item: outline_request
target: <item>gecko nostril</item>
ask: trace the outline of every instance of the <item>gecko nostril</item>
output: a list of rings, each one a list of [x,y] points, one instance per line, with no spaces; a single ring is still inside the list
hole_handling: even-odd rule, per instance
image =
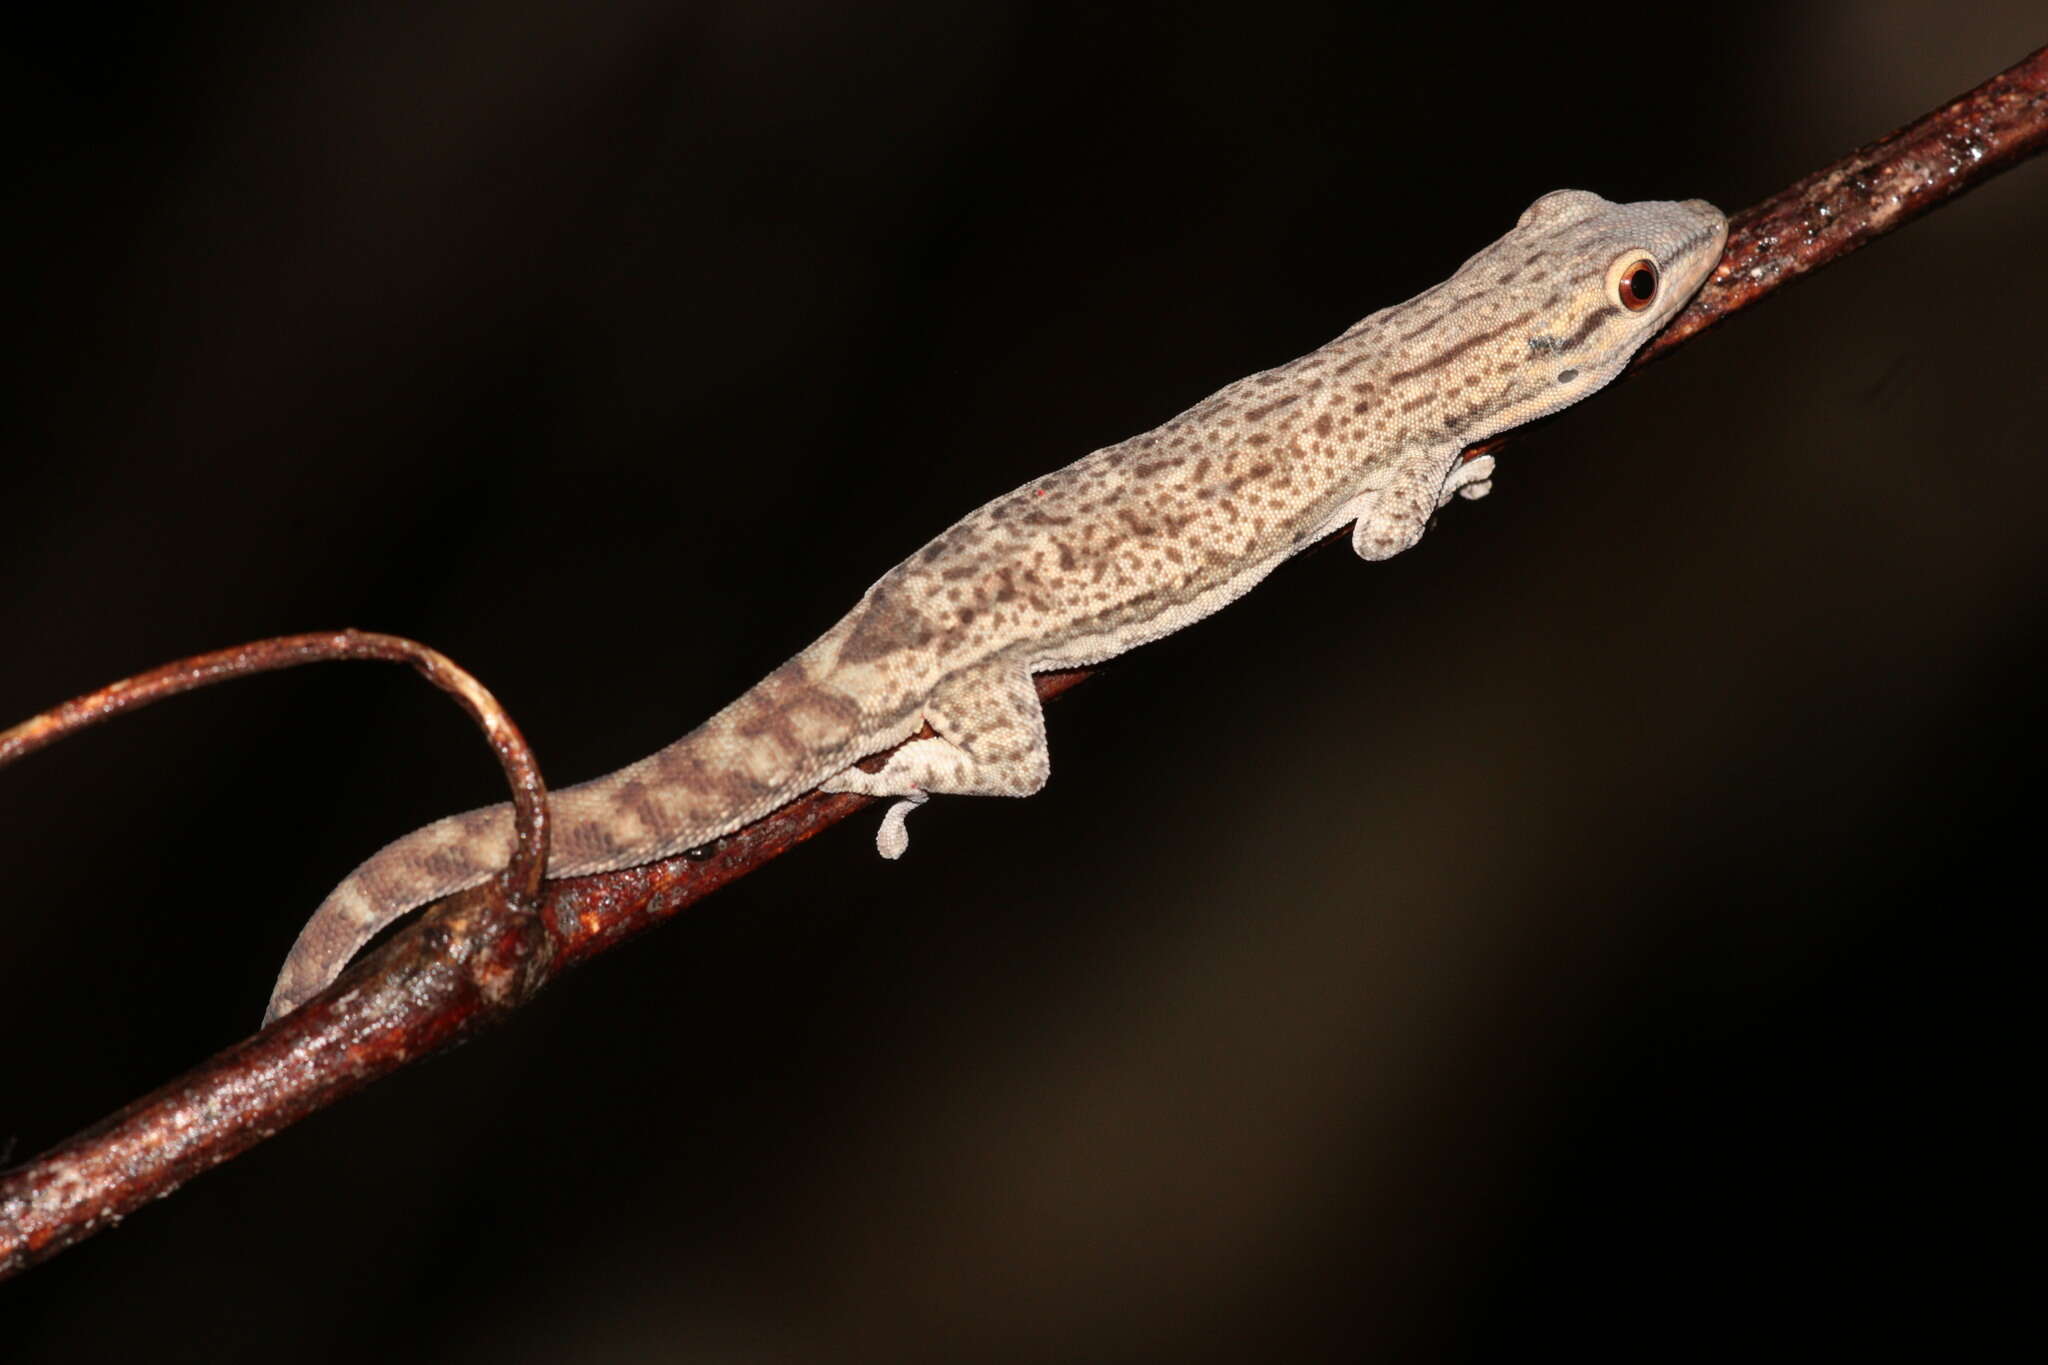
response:
[[[1578,377],[1578,370],[1574,368],[1569,368],[1560,372],[1557,376],[1557,382],[1561,383],[1570,383]]]

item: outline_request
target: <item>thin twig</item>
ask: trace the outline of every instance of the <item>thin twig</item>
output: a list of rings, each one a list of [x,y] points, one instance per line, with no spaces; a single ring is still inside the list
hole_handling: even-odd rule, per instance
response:
[[[117,682],[64,703],[0,733],[0,768],[85,728],[164,699],[232,678],[327,661],[361,660],[407,664],[450,696],[477,722],[498,759],[513,795],[515,848],[500,878],[504,895],[527,906],[536,902],[544,874],[548,842],[548,814],[540,771],[528,744],[500,703],[476,678],[431,647],[394,635],[345,629],[273,638],[186,658]]]
[[[511,990],[494,993],[480,986],[475,963],[521,960],[513,940],[532,931],[527,917],[492,918],[480,889],[461,893],[438,904],[303,1009],[0,1180],[0,1278],[45,1258],[302,1117],[468,1032],[561,972],[656,924],[867,805],[867,797],[812,795],[706,848],[644,866],[545,885],[543,906],[553,953]],[[1815,268],[1831,263],[2048,146],[2048,47],[1947,106],[1735,216],[1722,263],[1702,291],[1635,360],[1643,364]],[[1088,675],[1079,671],[1039,678],[1039,695],[1050,699]]]

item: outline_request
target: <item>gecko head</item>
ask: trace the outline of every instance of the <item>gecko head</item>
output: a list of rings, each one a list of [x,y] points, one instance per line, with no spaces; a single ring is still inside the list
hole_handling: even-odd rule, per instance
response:
[[[1474,441],[1565,407],[1607,384],[1703,283],[1721,255],[1727,228],[1725,216],[1704,200],[1615,203],[1587,191],[1561,190],[1543,196],[1524,211],[1513,230],[1469,259],[1446,286],[1447,297],[1461,300],[1452,322],[1431,335],[1429,350],[1456,360],[1456,372],[1445,376],[1439,392],[1455,382],[1469,391],[1482,421],[1454,430],[1459,439]]]

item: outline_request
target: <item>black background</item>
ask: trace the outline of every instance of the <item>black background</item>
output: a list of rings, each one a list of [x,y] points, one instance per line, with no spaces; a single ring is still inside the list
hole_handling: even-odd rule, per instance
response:
[[[1636,1357],[1925,1340],[1993,1327],[2019,1282],[1996,1249],[2040,1146],[2017,1122],[2038,1071],[2018,928],[2030,918],[2042,613],[2048,165],[2030,165],[1854,257],[1513,445],[1488,502],[1453,507],[1418,549],[1379,567],[1320,550],[1209,623],[1128,657],[1051,713],[1054,780],[1035,800],[935,802],[901,865],[876,860],[867,816],[552,990],[512,1025],[318,1117],[0,1290],[6,1360],[1193,1360],[1496,1356],[1537,1343]],[[1139,429],[1436,281],[1552,187],[1742,206],[2004,68],[2044,39],[2037,4],[1836,4],[1384,14],[1350,4],[448,3],[200,7],[130,16],[49,10],[11,39],[14,404],[0,523],[0,722],[172,657],[272,634],[351,623],[423,638],[475,670],[514,711],[556,783],[593,776],[666,743],[812,638],[898,557],[989,495]],[[103,727],[0,774],[0,1144],[21,1160],[247,1033],[296,928],[332,882],[386,838],[495,793],[491,762],[452,708],[398,670],[337,666],[235,684]]]

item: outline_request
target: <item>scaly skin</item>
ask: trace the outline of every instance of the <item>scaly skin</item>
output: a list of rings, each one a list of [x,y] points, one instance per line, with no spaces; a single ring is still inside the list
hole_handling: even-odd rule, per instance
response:
[[[893,859],[907,847],[906,815],[932,793],[1028,796],[1045,784],[1050,764],[1032,673],[1098,662],[1196,622],[1243,594],[1287,557],[1348,523],[1361,558],[1384,559],[1414,544],[1451,496],[1480,497],[1490,488],[1491,456],[1459,464],[1465,446],[1574,402],[1604,386],[1704,281],[1723,248],[1726,220],[1706,202],[1615,204],[1580,190],[1540,198],[1509,233],[1474,256],[1443,284],[1370,316],[1307,356],[1239,381],[1152,431],[1108,447],[982,506],[880,579],[847,617],[768,678],[678,742],[620,771],[553,794],[552,876],[575,876],[643,863],[701,844],[757,820],[815,787],[896,798],[877,833],[880,852]],[[304,928],[279,977],[267,1018],[289,1012],[328,984],[367,938],[410,909],[492,876],[511,851],[510,807],[501,805],[440,820],[383,848],[339,885]],[[875,775],[851,766],[858,758],[901,744]],[[1651,262],[1656,286],[1645,302],[1636,263]]]

